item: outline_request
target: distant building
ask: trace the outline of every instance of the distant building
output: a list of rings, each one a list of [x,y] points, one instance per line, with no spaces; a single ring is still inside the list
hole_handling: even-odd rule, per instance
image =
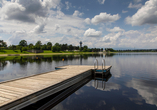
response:
[[[82,52],[82,41],[80,41],[80,48]]]
[[[43,50],[37,50],[33,49],[31,50],[27,50],[27,52],[38,53],[43,53]]]
[[[82,48],[82,41],[80,41],[80,48]]]

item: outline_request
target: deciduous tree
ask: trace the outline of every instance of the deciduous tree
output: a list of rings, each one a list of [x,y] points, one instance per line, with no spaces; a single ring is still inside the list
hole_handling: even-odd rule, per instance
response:
[[[26,47],[27,45],[27,41],[26,40],[22,40],[19,42],[19,46]]]

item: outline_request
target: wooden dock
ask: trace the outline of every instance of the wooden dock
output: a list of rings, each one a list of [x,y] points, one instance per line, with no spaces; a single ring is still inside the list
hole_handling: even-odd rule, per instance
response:
[[[80,81],[89,76],[92,75],[92,72],[94,68],[93,66],[83,65],[69,65],[65,66],[59,67],[60,69],[53,71],[36,75],[19,79],[4,82],[0,83],[0,110],[11,110],[20,109],[38,101],[42,99],[69,87]],[[108,70],[112,67],[110,66],[105,66],[106,70]]]

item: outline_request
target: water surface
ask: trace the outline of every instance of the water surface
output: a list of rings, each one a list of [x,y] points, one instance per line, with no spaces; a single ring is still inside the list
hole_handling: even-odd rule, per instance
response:
[[[53,106],[52,110],[96,110],[105,110],[103,109],[112,110],[156,110],[157,108],[157,53],[116,53],[118,54],[102,55],[79,55],[73,56],[75,55],[67,56],[51,56],[47,57],[43,56],[39,57],[39,56],[30,58],[26,57],[27,58],[21,58],[17,60],[16,59],[12,60],[4,60],[4,58],[0,58],[2,64],[3,61],[3,67],[1,63],[0,72],[0,81],[10,80],[15,78],[22,77],[54,70],[55,67],[69,64],[71,65],[75,64],[80,65],[80,64],[85,65],[92,65],[96,57],[98,59],[100,66],[102,58],[104,58],[106,62],[106,65],[112,65],[111,72],[112,76],[107,82],[103,82],[99,81],[97,88],[96,88],[94,79],[92,80],[76,91],[54,107]],[[105,89],[103,88],[102,84],[105,84]],[[64,61],[61,60],[64,58]]]

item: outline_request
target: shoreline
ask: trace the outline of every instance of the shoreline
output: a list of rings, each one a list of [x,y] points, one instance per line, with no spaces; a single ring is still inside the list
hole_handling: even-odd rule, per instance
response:
[[[65,55],[63,54],[67,55],[70,54],[68,55],[75,54],[94,54],[98,53],[99,55],[99,52],[83,52],[79,53],[38,53],[24,54],[0,54],[0,57],[7,56],[29,56],[42,55]]]
[[[77,53],[73,52],[75,53],[71,52],[72,53],[68,52],[70,53],[35,53],[21,54],[0,54],[0,57],[6,56],[4,57],[13,56],[29,56],[42,55],[66,55],[77,54],[75,55],[82,54],[108,54],[121,53],[134,53],[132,52],[75,52]],[[138,51],[137,53],[139,53]],[[142,53],[143,53],[143,52],[142,51]]]

